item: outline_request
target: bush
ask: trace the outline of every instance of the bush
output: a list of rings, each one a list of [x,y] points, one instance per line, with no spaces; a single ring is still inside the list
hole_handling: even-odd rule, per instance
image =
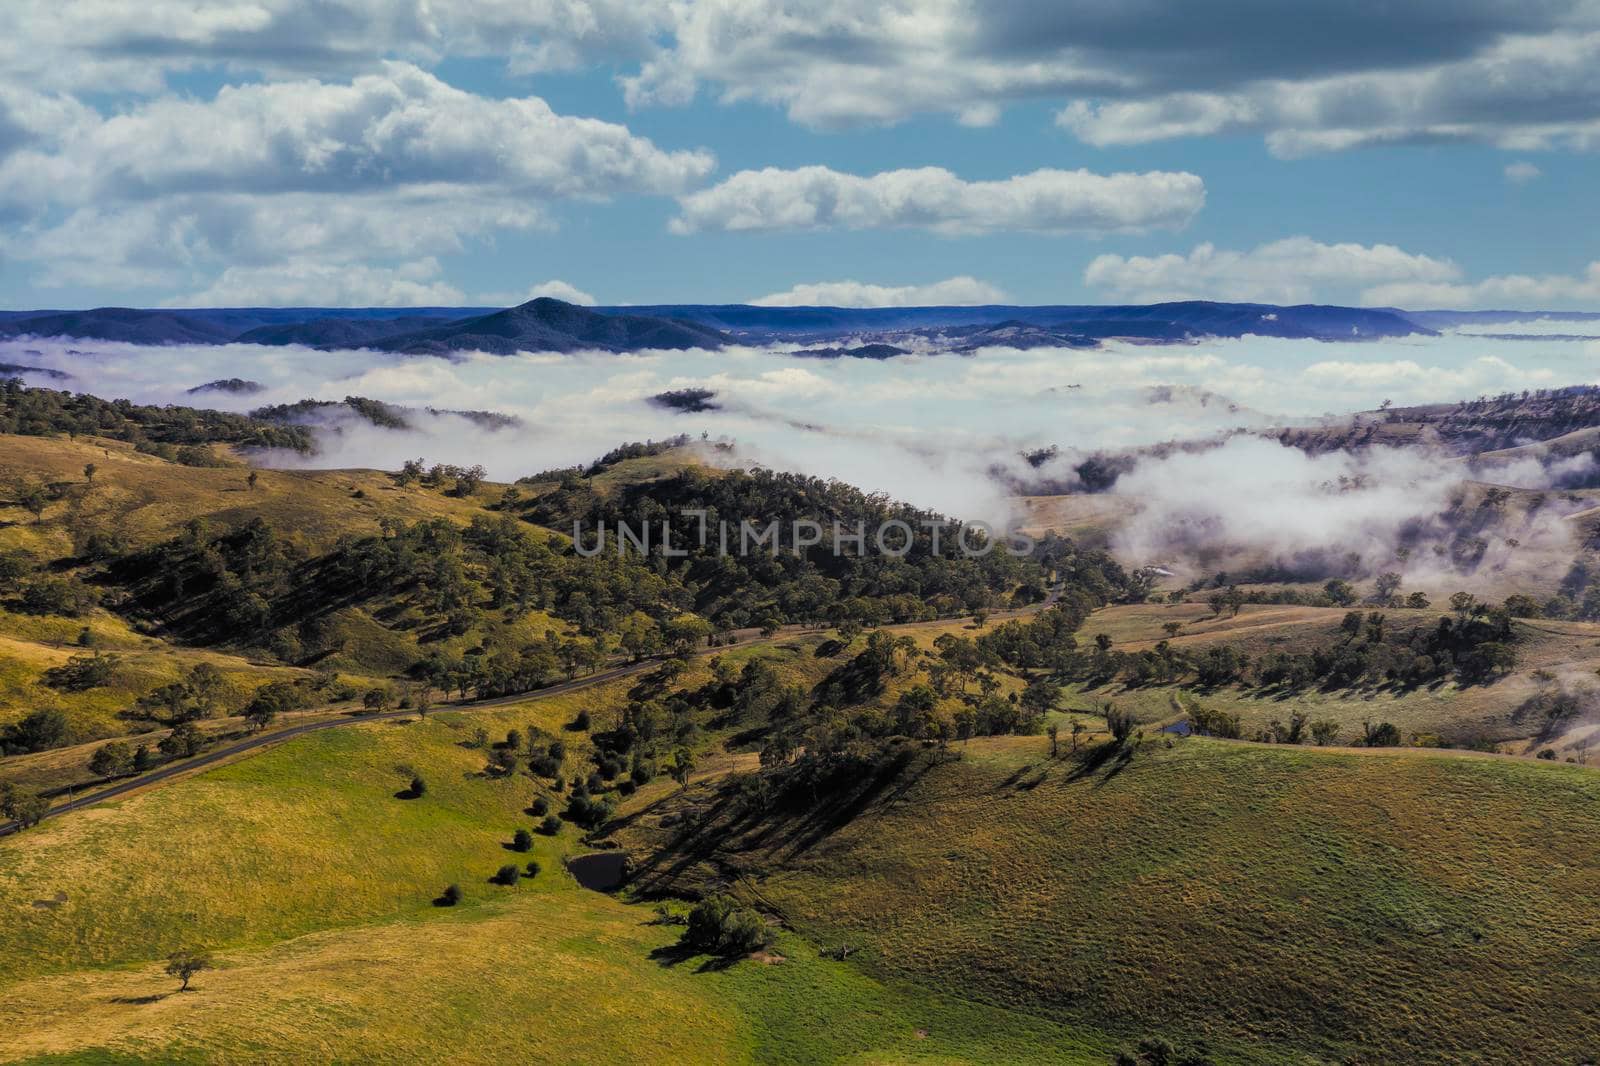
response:
[[[536,817],[542,817],[550,813],[550,805],[548,800],[542,796],[537,796],[533,801],[529,809],[529,813]]]
[[[421,775],[415,775],[412,779],[409,788],[410,795],[418,799],[427,793],[427,785],[424,779]]]
[[[541,822],[539,828],[544,835],[551,836],[557,835],[560,831],[562,826],[562,822],[560,818],[553,814],[548,814]]]
[[[608,821],[613,813],[613,807],[608,800],[583,794],[574,794],[571,798],[565,813],[567,819],[586,829],[594,829]]]
[[[738,907],[729,897],[717,895],[699,901],[690,912],[680,944],[698,952],[725,957],[747,954],[766,946],[771,941],[771,933],[762,917],[751,909]]]
[[[526,853],[531,850],[533,845],[533,836],[527,829],[519,828],[514,833],[512,845],[512,850]]]
[[[456,884],[452,883],[445,888],[440,898],[441,904],[445,906],[454,906],[462,900],[463,896],[462,889]]]
[[[18,722],[0,728],[0,754],[25,754],[45,750],[59,745],[64,742],[68,732],[68,722],[64,714],[57,710],[50,709],[34,711]]]
[[[501,867],[491,879],[492,883],[510,887],[517,885],[522,877],[521,871],[517,866],[508,864]]]
[[[125,742],[113,741],[96,750],[88,763],[90,771],[98,777],[107,778],[124,776],[134,772],[134,753]]]
[[[526,865],[524,875],[529,878],[534,878],[541,872],[542,868],[541,864],[536,860],[530,860]]]
[[[625,797],[633,795],[637,788],[631,779],[623,779],[617,786],[619,794]]]
[[[591,727],[591,717],[588,710],[581,710],[574,719],[573,728],[578,731],[588,731]]]

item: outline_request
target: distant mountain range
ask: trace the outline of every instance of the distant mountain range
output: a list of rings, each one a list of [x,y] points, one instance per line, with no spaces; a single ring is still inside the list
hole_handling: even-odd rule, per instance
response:
[[[719,348],[731,343],[800,342],[807,357],[885,358],[892,349],[968,352],[987,346],[1038,347],[1088,347],[1110,338],[1150,343],[1181,343],[1209,337],[1263,336],[1319,340],[1369,340],[1435,332],[1440,329],[1523,318],[1588,318],[1570,313],[1409,311],[1324,305],[1285,306],[1194,301],[1141,305],[1082,305],[886,308],[768,307],[745,305],[663,305],[587,308],[543,297],[512,308],[249,308],[0,312],[0,337],[58,337],[143,344],[294,344],[323,349],[363,348],[420,354],[604,351],[623,352],[653,349]]]

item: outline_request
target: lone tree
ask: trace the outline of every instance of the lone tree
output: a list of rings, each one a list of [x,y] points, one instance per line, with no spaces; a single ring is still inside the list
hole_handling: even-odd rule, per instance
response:
[[[178,978],[181,982],[179,991],[188,991],[191,979],[198,973],[213,968],[211,956],[206,952],[186,949],[176,952],[169,956],[165,972],[170,976]]]
[[[246,477],[248,490],[253,491],[256,487],[259,480],[259,471],[251,470]]]

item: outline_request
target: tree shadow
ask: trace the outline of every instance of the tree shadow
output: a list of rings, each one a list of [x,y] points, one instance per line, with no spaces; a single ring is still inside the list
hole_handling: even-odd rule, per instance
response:
[[[125,996],[113,997],[109,1002],[127,1005],[146,1005],[162,1001],[177,993],[171,991],[167,992],[156,993],[140,996]]]

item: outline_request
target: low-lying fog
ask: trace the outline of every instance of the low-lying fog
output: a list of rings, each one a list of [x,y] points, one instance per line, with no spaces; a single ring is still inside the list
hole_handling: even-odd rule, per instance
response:
[[[407,457],[488,468],[491,478],[506,479],[592,459],[620,442],[686,433],[734,440],[741,460],[828,476],[967,518],[1003,519],[1005,489],[991,473],[997,465],[1025,473],[1019,452],[1056,444],[1065,455],[1042,472],[1067,478],[1073,453],[1205,436],[1225,428],[1279,424],[1375,407],[1467,399],[1486,394],[1593,382],[1600,340],[1525,339],[1551,326],[1534,322],[1494,325],[1519,339],[1457,334],[1378,342],[1325,343],[1249,338],[1168,347],[1109,343],[1101,350],[985,350],[973,356],[904,356],[884,361],[797,358],[782,350],[742,347],[716,352],[438,357],[249,346],[143,348],[119,344],[28,340],[0,343],[0,362],[58,369],[72,379],[33,383],[150,403],[182,403],[244,411],[266,404],[361,395],[408,407],[494,411],[516,416],[522,425],[492,430],[454,415],[416,415],[414,431],[383,430],[348,418],[329,426],[317,457],[272,456],[277,465],[396,467]],[[1161,553],[1160,528],[1174,522],[1213,523],[1216,534],[1275,548],[1346,539],[1382,539],[1407,519],[1435,508],[1463,472],[1459,464],[1414,454],[1307,457],[1270,443],[1243,442],[1211,452],[1146,461],[1119,486],[1145,502],[1147,519],[1124,547],[1144,557]],[[654,393],[691,387],[714,390],[719,409],[685,414],[649,403]],[[244,378],[266,387],[254,395],[186,394],[187,389],[218,378]],[[1532,488],[1545,487],[1555,475],[1524,462],[1506,480]],[[1329,496],[1341,475],[1360,484]]]

